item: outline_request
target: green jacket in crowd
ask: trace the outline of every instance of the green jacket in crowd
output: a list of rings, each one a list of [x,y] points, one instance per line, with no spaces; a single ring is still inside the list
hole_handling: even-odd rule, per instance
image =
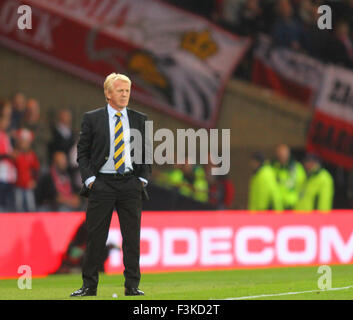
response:
[[[162,185],[169,188],[177,188],[180,194],[187,197],[190,197],[197,201],[204,202],[208,202],[209,198],[209,187],[204,168],[201,166],[196,166],[193,171],[193,178],[191,182],[185,177],[184,172],[180,169],[176,168],[162,174],[162,175],[158,182]]]
[[[275,175],[274,171],[271,165],[265,163],[260,167],[256,171],[253,175],[250,180],[249,188],[248,209],[254,211],[271,210],[275,210],[279,211],[283,210],[280,191]]]
[[[274,170],[279,187],[283,205],[284,209],[293,209],[299,200],[299,196],[305,182],[306,178],[306,173],[304,168],[301,163],[292,159],[289,161],[288,165],[282,166],[278,161],[274,161],[272,165]]]
[[[203,167],[201,166],[196,166],[195,171],[194,169],[195,178],[193,184],[194,192],[193,196],[194,200],[202,202],[208,202],[209,198],[209,184],[206,177],[206,173]]]
[[[326,169],[320,167],[309,175],[304,186],[298,202],[296,206],[295,205],[295,210],[304,211],[310,211],[315,210],[324,211],[328,211],[332,209],[333,200],[334,192],[334,183],[333,179],[331,175]]]

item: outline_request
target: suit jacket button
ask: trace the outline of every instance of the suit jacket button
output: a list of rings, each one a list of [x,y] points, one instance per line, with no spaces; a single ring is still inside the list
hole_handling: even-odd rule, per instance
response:
[[[108,160],[110,158],[107,156],[106,155],[105,160]]]

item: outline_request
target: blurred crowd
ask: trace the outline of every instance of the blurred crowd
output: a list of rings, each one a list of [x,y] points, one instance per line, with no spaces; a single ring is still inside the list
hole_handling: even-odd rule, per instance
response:
[[[250,163],[253,173],[249,185],[248,209],[252,211],[273,210],[280,212],[284,210],[294,210],[302,212],[307,212],[315,210],[324,211],[329,211],[333,208],[334,188],[334,181],[329,171],[323,167],[319,158],[313,154],[307,154],[302,163],[298,161],[292,156],[290,148],[286,144],[281,144],[276,147],[274,160],[267,160],[261,152],[256,152],[252,155]]]
[[[81,187],[81,180],[76,159],[77,135],[72,125],[72,112],[68,109],[58,109],[52,121],[48,121],[42,113],[39,101],[33,98],[28,98],[20,92],[13,95],[12,99],[0,101],[0,212],[69,211],[82,210],[85,204],[78,194]],[[275,150],[275,159],[267,160],[261,152],[254,153],[250,162],[252,174],[249,184],[248,209],[253,211],[266,210],[296,210],[305,211],[318,210],[327,211],[332,208],[334,192],[334,183],[331,174],[321,164],[321,160],[314,155],[307,155],[301,163],[294,159],[288,146],[281,143]],[[212,175],[212,160],[204,165],[187,163],[174,165],[164,170],[154,170],[152,184],[177,193],[196,202],[208,204],[216,209],[230,209],[234,208],[235,185],[228,175]]]
[[[76,150],[77,136],[72,127],[72,112],[67,109],[59,109],[51,123],[41,113],[41,107],[38,100],[30,97],[26,97],[23,93],[17,92],[9,99],[0,101],[0,212],[49,211],[70,211],[82,209],[83,204],[78,194],[81,184],[76,158]]]
[[[22,92],[17,92],[9,99],[0,101],[0,212],[68,211],[82,210],[85,205],[84,200],[78,196],[81,185],[81,179],[76,160],[77,144],[78,137],[72,125],[72,112],[68,109],[58,109],[53,117],[48,118],[41,110],[40,102],[36,99],[25,96]],[[171,170],[155,174],[151,182],[170,190],[177,190],[180,194],[197,202],[207,203],[216,208],[232,208],[235,190],[232,181],[226,176],[212,176],[210,172],[211,166],[195,166],[186,163],[185,165],[177,165]]]
[[[163,0],[165,1],[202,16],[218,24],[224,28],[238,35],[247,36],[254,38],[260,33],[268,34],[274,41],[275,45],[289,48],[312,56],[324,62],[340,65],[344,67],[353,69],[353,0],[332,1],[314,0],[205,0],[201,1],[195,0]],[[329,5],[332,12],[332,29],[319,30],[317,23],[322,14],[317,11],[320,5]]]
[[[186,160],[186,164],[175,164],[164,170],[156,170],[153,174],[153,180],[154,184],[170,190],[195,201],[210,205],[210,208],[217,209],[229,209],[233,208],[235,196],[235,185],[228,175],[212,175],[212,169],[213,165],[211,161],[208,161],[208,164],[204,165],[198,164],[192,164]]]
[[[313,154],[307,154],[301,162],[294,158],[288,144],[279,144],[274,151],[274,159],[268,159],[259,151],[252,154],[249,163],[251,170],[251,176],[248,182],[248,201],[247,208],[250,212],[273,210],[280,212],[287,210],[294,210],[298,212],[308,212],[317,210],[324,212],[330,211],[333,207],[335,188],[334,180],[330,172],[324,166],[320,158]],[[175,164],[170,168],[154,172],[154,183],[160,186],[165,187],[184,196],[204,203],[208,203],[216,209],[230,209],[234,208],[235,190],[235,185],[228,175],[212,175],[212,165],[210,161],[208,165],[192,164]]]

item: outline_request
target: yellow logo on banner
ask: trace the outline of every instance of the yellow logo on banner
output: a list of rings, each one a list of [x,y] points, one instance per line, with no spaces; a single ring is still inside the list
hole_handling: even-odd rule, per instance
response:
[[[154,61],[152,57],[145,53],[140,52],[135,54],[130,58],[129,64],[129,68],[133,71],[137,73],[141,78],[147,82],[159,87],[163,88],[167,87],[167,82],[164,76],[158,70]]]
[[[191,31],[184,34],[182,39],[181,46],[185,50],[189,51],[201,59],[204,60],[215,54],[218,50],[217,44],[213,40],[211,37],[210,32],[206,30],[207,31],[197,32]]]

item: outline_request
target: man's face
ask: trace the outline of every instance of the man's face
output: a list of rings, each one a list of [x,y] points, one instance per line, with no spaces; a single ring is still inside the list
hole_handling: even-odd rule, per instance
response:
[[[109,100],[109,104],[113,107],[118,109],[122,109],[126,107],[128,105],[130,96],[130,91],[131,87],[129,83],[125,81],[118,79],[113,83],[112,88],[108,91],[106,95]]]
[[[261,163],[257,160],[253,158],[251,158],[250,161],[250,166],[251,170],[255,171],[256,170],[260,167]]]
[[[305,161],[304,162],[304,166],[307,172],[310,173],[317,168],[319,164],[315,161],[311,160],[307,160]]]
[[[66,154],[62,152],[56,152],[54,155],[54,164],[59,171],[65,172],[68,166]]]
[[[66,110],[62,110],[59,114],[58,119],[59,117],[59,122],[67,126],[71,126],[72,122],[72,115],[70,111]]]
[[[281,145],[277,147],[276,152],[276,156],[279,162],[283,165],[287,164],[289,160],[290,156],[290,151],[288,147],[284,145]]]
[[[31,140],[27,139],[20,139],[18,142],[18,146],[21,151],[26,151],[30,149],[31,145]]]
[[[39,120],[40,114],[40,108],[39,104],[36,100],[32,99],[31,99],[27,102],[26,113],[27,120],[32,121],[34,121]]]
[[[24,111],[26,107],[26,101],[25,97],[22,93],[18,93],[14,96],[13,101],[13,105],[14,109],[21,111]]]
[[[3,117],[0,117],[0,131],[6,131],[8,128],[10,124],[10,118],[5,116],[1,116]]]

